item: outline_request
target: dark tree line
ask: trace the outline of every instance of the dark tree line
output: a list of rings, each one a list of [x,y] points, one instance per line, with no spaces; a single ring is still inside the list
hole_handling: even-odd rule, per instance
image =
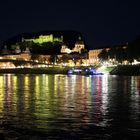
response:
[[[133,41],[128,44],[128,56],[131,60],[135,59],[139,61],[140,61],[140,36],[138,37]]]
[[[104,61],[109,59],[109,58],[113,59],[114,57],[118,62],[122,62],[126,60],[131,63],[135,60],[134,59],[138,61],[140,61],[140,36],[134,40],[130,42],[126,45],[116,46],[113,47],[112,45],[112,47],[108,46],[110,47],[106,47],[111,49],[107,50],[105,47],[105,49],[103,49],[101,53],[97,56],[101,59],[100,60]]]
[[[41,43],[43,44],[36,43],[29,41],[30,42],[25,41],[21,42],[18,42],[14,45],[8,46],[7,49],[12,52],[13,51],[14,53],[14,49],[15,51],[18,46],[21,51],[22,52],[23,52],[27,49],[25,48],[29,48],[30,52],[33,54],[42,54],[46,55],[44,54],[48,55],[55,54],[60,54],[61,46],[62,44],[61,43],[56,41],[55,42],[51,42]],[[2,47],[1,50],[3,49]]]
[[[52,42],[54,43],[50,42],[40,44],[34,43],[32,43],[34,42],[30,43],[30,46],[28,43],[28,45],[30,49],[31,53],[36,54],[49,54],[47,55],[56,54],[60,54],[61,46],[62,45],[58,42]]]

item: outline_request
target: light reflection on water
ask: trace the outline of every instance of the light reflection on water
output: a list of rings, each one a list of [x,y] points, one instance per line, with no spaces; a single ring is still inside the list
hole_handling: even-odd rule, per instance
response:
[[[139,114],[140,106],[140,77],[138,76],[132,77],[128,76],[111,76],[107,75],[99,76],[81,76],[75,75],[71,76],[63,75],[16,75],[6,74],[8,75],[0,75],[0,133],[3,137],[16,139],[21,138],[27,139],[31,138],[42,139],[57,139],[61,138],[70,139],[88,139],[92,138],[97,139],[112,139],[117,137],[118,139],[123,138],[123,139],[134,138],[138,138],[140,130],[140,112]]]

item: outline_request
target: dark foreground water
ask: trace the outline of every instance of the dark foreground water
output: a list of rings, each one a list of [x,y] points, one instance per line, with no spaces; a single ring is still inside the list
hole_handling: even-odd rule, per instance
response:
[[[114,139],[122,140],[133,139],[140,139],[140,77],[117,76],[104,75],[102,76],[81,76],[75,75],[71,76],[63,75],[14,75],[8,74],[6,75],[0,75],[0,140],[4,139],[9,140],[13,139],[15,140],[19,139],[32,140],[64,139],[68,140],[79,139],[103,140]]]

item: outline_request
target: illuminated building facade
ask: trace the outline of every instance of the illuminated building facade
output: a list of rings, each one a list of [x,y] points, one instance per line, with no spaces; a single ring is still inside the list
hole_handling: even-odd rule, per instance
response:
[[[61,46],[61,53],[68,53],[68,54],[72,52],[72,50],[68,48],[68,46],[64,44]]]
[[[75,47],[73,49],[69,49],[67,45],[63,44],[65,45],[62,45],[61,49],[61,53],[69,53],[76,52],[81,53],[81,50],[84,49],[85,49],[85,45],[83,39],[82,41],[80,36],[77,42],[76,40]]]
[[[92,65],[96,63],[99,63],[99,59],[98,56],[103,49],[96,49],[94,50],[89,50],[89,63]]]
[[[102,51],[104,49],[96,49],[92,50],[89,50],[89,63],[90,65],[99,64],[100,62],[100,60],[98,56]],[[106,51],[110,50],[108,49],[110,48],[105,48]]]
[[[89,63],[90,65],[94,65],[103,63],[107,65],[111,65],[122,64],[128,64],[127,56],[126,58],[125,55],[127,55],[126,50],[127,52],[126,48],[127,50],[127,45],[122,45],[120,46],[116,46],[112,49],[113,48],[98,48],[93,50],[89,50]],[[106,53],[107,60],[106,58],[106,60],[102,60],[102,63],[99,57],[99,54],[104,50]],[[121,61],[117,60],[120,59],[115,56],[117,55],[122,55],[120,56],[124,57]],[[119,51],[119,54],[115,53],[118,51]]]
[[[78,41],[76,41],[75,46],[73,50],[73,52],[77,52],[81,53],[81,50],[85,48],[85,43],[84,45],[83,39],[82,41],[80,36]]]
[[[51,35],[41,35],[37,38],[27,39],[22,38],[22,43],[23,41],[28,42],[32,42],[40,44],[48,42],[61,42],[62,44],[63,40],[63,36],[59,37],[54,37],[53,34],[49,34]]]

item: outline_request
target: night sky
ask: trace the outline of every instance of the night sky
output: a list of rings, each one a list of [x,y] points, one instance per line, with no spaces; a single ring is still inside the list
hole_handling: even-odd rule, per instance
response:
[[[140,4],[139,0],[3,0],[0,4],[0,43],[5,40],[18,34],[25,32],[34,32],[52,30],[73,30],[80,31],[83,35],[87,44],[91,49],[97,47],[109,45],[122,44],[134,39],[138,35],[140,35]]]

